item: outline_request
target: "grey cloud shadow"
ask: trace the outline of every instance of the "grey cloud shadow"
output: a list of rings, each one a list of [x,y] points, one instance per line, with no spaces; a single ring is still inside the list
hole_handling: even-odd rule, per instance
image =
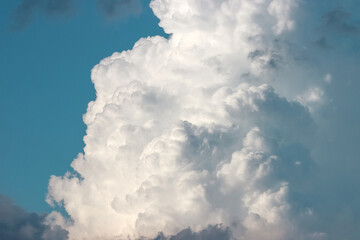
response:
[[[0,239],[9,240],[63,240],[68,239],[68,232],[60,227],[61,226],[57,226],[51,230],[51,227],[44,224],[44,221],[47,215],[45,214],[40,215],[36,213],[29,213],[24,209],[19,206],[16,206],[7,196],[0,195]]]

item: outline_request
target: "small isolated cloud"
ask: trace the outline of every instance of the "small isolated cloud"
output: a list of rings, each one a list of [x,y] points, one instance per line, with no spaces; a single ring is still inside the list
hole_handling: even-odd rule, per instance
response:
[[[331,84],[333,80],[332,75],[329,73],[327,73],[324,78],[324,82],[328,83],[326,84]]]
[[[115,19],[125,17],[131,14],[137,14],[141,12],[141,1],[139,0],[98,0],[98,5],[100,9],[101,12],[107,16],[107,18],[111,19]]]
[[[18,6],[14,10],[11,16],[11,28],[14,30],[21,30],[27,26],[32,22],[35,15],[40,14],[44,15],[47,17],[59,16],[63,16],[69,14],[73,8],[75,0],[22,0]]]
[[[47,215],[39,215],[36,213],[30,213],[20,207],[15,205],[10,199],[0,194],[0,239],[5,240],[63,240],[68,239],[68,232],[57,225],[53,227],[48,226],[44,224],[45,219]]]

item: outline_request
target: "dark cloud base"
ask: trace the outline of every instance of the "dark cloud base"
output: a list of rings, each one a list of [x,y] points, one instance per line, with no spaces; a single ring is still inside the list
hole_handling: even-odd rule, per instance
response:
[[[0,239],[3,240],[63,240],[68,239],[68,232],[59,226],[57,226],[52,229],[48,226],[43,223],[47,214],[40,215],[36,213],[30,213],[20,207],[15,205],[10,199],[0,194]]]
[[[231,232],[229,228],[225,228],[221,225],[209,225],[207,228],[199,232],[194,232],[189,228],[185,229],[181,231],[175,235],[167,237],[162,233],[159,233],[157,237],[152,240],[228,240],[232,239],[231,236]]]

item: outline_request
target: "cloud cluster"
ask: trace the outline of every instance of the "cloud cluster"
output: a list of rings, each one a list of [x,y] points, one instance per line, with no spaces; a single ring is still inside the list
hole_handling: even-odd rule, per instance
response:
[[[12,203],[11,200],[4,196],[0,195],[0,239],[13,240],[63,240],[68,239],[68,232],[60,227],[59,225],[55,225],[47,224],[46,215],[39,215],[35,213],[29,213],[20,207],[17,206]]]
[[[71,165],[74,170],[61,177],[51,176],[47,202],[63,206],[71,218],[64,222],[58,213],[53,213],[53,220],[68,230],[70,239],[211,239],[215,235],[219,239],[275,240],[288,239],[356,239],[360,234],[356,228],[360,209],[355,205],[360,193],[344,190],[359,179],[355,172],[360,166],[355,160],[357,153],[345,142],[350,137],[360,137],[360,132],[350,129],[360,117],[360,113],[352,108],[359,97],[355,94],[345,102],[343,96],[360,86],[349,73],[360,73],[351,63],[359,56],[347,55],[348,46],[356,46],[357,34],[348,34],[347,44],[328,49],[317,44],[321,36],[336,44],[340,37],[324,29],[336,29],[355,25],[350,13],[344,17],[330,0],[326,8],[312,1],[286,0],[153,0],[150,5],[165,31],[170,34],[169,40],[158,36],[140,39],[131,50],[116,53],[102,60],[92,71],[92,78],[96,91],[96,100],[89,103],[84,119],[87,126],[84,153],[80,153]],[[333,67],[339,56],[347,56],[338,70]],[[339,77],[349,82],[348,86],[338,82]],[[340,114],[338,109],[351,116],[351,120]],[[346,168],[340,161],[347,162]]]

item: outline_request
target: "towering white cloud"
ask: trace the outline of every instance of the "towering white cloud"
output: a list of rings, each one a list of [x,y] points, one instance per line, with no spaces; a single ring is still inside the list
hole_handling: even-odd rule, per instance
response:
[[[225,230],[223,236],[246,240],[273,239],[338,239],[340,232],[334,233],[331,227],[335,224],[342,209],[335,203],[333,214],[326,215],[319,202],[328,200],[329,195],[319,193],[319,189],[330,189],[325,180],[334,175],[324,166],[336,167],[336,159],[324,165],[326,143],[322,139],[328,136],[330,123],[324,117],[334,105],[335,94],[330,89],[340,74],[334,74],[335,69],[325,69],[335,59],[322,49],[330,41],[339,41],[330,34],[342,26],[351,27],[349,41],[353,42],[356,27],[329,10],[327,14],[320,6],[314,10],[309,2],[295,0],[153,0],[150,5],[165,31],[171,35],[169,40],[158,36],[140,39],[131,50],[116,53],[100,62],[91,72],[96,91],[96,101],[90,102],[84,118],[87,128],[84,151],[72,162],[73,172],[61,177],[52,176],[49,185],[48,202],[62,204],[71,218],[61,226],[69,231],[70,239],[136,239],[141,237],[161,239],[189,228],[196,233],[183,231],[171,239],[191,238],[201,239],[215,229]],[[302,22],[314,22],[314,29],[328,28],[313,35],[308,35],[309,29],[302,27]],[[350,225],[351,231],[342,236],[360,236]],[[340,46],[333,51],[338,55],[346,50]],[[349,214],[344,212],[344,218],[349,218]],[[350,202],[350,211],[354,208]]]

